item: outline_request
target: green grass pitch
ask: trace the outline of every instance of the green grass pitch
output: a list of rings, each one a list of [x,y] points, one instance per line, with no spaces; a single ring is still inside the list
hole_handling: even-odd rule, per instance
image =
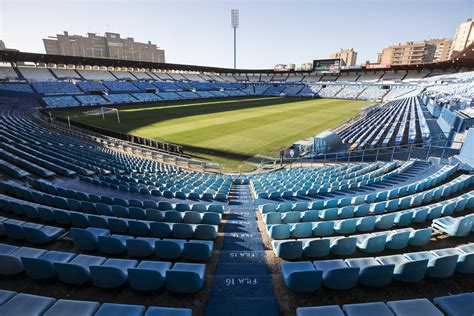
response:
[[[340,124],[359,113],[361,108],[371,103],[366,101],[327,99],[312,99],[273,97],[248,97],[244,98],[163,102],[151,104],[118,106],[121,123],[117,123],[115,114],[108,114],[103,121],[101,116],[87,116],[83,113],[91,108],[81,108],[53,111],[56,115],[64,117],[69,116],[73,120],[142,137],[161,140],[183,145],[185,153],[199,159],[221,163],[224,171],[250,170],[252,166],[243,162],[256,155],[277,156],[280,150],[298,141]]]

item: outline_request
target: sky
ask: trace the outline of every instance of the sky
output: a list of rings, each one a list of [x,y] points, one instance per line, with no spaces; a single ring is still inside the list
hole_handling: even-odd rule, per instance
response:
[[[474,0],[252,0],[33,0],[0,0],[0,40],[4,41],[7,47],[29,52],[44,53],[43,38],[67,31],[71,34],[84,35],[88,32],[103,34],[108,31],[119,33],[124,37],[133,37],[137,41],[150,41],[165,49],[166,61],[172,63],[190,64],[223,67],[233,67],[233,31],[230,25],[230,9],[240,9],[240,26],[237,31],[237,68],[268,69],[279,63],[294,63],[298,66],[302,63],[321,58],[328,58],[331,53],[343,48],[354,48],[358,53],[358,63],[369,61],[376,62],[377,54],[384,47],[402,42],[438,38],[453,38],[457,25],[474,16]]]

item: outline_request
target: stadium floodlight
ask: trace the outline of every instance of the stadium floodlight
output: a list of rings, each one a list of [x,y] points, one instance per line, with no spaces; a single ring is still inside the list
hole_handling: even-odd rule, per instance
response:
[[[234,69],[236,69],[236,31],[239,26],[239,10],[237,9],[231,9],[231,27],[233,28],[234,32]]]

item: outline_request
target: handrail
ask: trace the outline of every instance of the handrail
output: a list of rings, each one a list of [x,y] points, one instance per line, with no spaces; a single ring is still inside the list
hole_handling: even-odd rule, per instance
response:
[[[448,146],[449,143],[460,143],[443,140],[435,143],[431,142],[427,144],[412,144],[399,146],[383,147],[368,149],[321,154],[316,156],[310,157],[284,158],[280,159],[279,166],[290,168],[307,166],[312,167],[316,164],[323,164],[321,165],[356,162],[384,162],[398,160],[406,161],[412,159],[418,159],[427,160],[431,157],[434,158],[445,159],[450,157],[459,153],[461,149]],[[263,162],[258,166],[263,169],[268,163]]]

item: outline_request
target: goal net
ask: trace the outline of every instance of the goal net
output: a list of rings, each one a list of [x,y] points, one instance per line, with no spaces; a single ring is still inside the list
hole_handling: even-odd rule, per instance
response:
[[[96,116],[110,114],[114,114],[119,111],[115,108],[105,107],[100,107],[100,108],[88,111],[86,111],[83,113],[87,116]]]
[[[102,116],[103,120],[105,120],[105,116],[108,114],[116,114],[117,120],[120,123],[119,111],[115,108],[107,107],[100,107],[100,108],[84,112],[84,115],[89,116]]]

